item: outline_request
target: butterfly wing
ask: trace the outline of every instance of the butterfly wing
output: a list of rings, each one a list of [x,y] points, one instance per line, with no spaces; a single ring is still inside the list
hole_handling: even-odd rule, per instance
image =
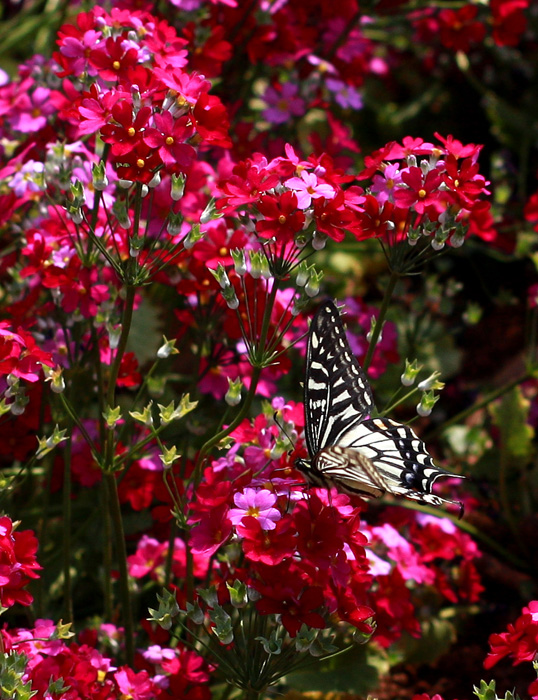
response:
[[[336,488],[343,492],[372,497],[378,497],[387,493],[434,505],[453,503],[432,493],[433,485],[438,478],[454,475],[436,466],[423,443],[412,429],[389,419],[368,417],[375,408],[372,392],[365,374],[351,351],[339,313],[333,301],[326,301],[315,315],[309,333],[305,387],[305,428],[307,447],[311,458],[310,462],[300,460],[297,465],[309,481],[317,485]]]
[[[317,312],[310,327],[307,355],[304,402],[306,415],[306,442],[311,459],[326,446],[338,444],[344,434],[352,434],[354,427],[359,425],[375,408],[372,392],[365,374],[351,351],[338,310],[332,301],[326,301]]]

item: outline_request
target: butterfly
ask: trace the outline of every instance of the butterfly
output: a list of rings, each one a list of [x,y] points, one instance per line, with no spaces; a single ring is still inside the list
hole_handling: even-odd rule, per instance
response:
[[[336,305],[327,299],[314,316],[309,331],[304,392],[306,444],[310,460],[296,460],[296,466],[310,484],[327,488],[335,487],[340,492],[375,498],[388,494],[405,497],[423,503],[438,506],[444,503],[458,505],[462,514],[462,504],[442,498],[432,492],[433,484],[441,477],[463,478],[435,465],[424,444],[411,428],[387,418],[371,416],[376,412],[372,391],[365,373],[352,352]]]

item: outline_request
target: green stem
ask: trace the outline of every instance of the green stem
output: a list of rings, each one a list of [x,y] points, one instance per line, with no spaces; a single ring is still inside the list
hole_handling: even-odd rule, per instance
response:
[[[112,537],[112,530],[107,483],[104,479],[101,484],[101,488],[103,507],[103,534],[104,538],[103,551],[103,560],[104,578],[103,582],[104,602],[104,616],[105,620],[109,620],[113,619],[113,602],[112,579],[112,549],[111,545]]]
[[[513,380],[493,391],[488,394],[482,399],[449,419],[426,435],[425,439],[430,440],[436,437],[447,428],[455,424],[462,423],[468,416],[485,407],[490,403],[528,379],[532,377],[531,372],[526,372]]]
[[[363,364],[363,368],[364,372],[367,372],[372,360],[375,349],[380,336],[385,318],[399,275],[396,271],[392,271],[382,302],[379,312],[372,334],[367,352]]]
[[[122,360],[126,347],[130,331],[132,320],[136,290],[134,286],[127,286],[125,303],[122,316],[122,329],[113,365],[112,366],[109,379],[107,395],[107,403],[110,408],[114,407],[116,384]]]
[[[204,444],[199,453],[194,473],[194,483],[197,484],[201,477],[201,470],[206,454],[223,439],[239,426],[242,421],[247,415],[253,401],[264,364],[264,354],[271,317],[271,313],[274,303],[278,287],[277,281],[275,280],[266,302],[260,335],[257,345],[257,351],[255,355],[251,360],[253,367],[253,372],[250,387],[246,398],[240,410],[232,422],[225,428],[221,430]]]
[[[70,437],[67,441],[64,450],[64,472],[62,506],[63,534],[63,571],[64,579],[63,586],[64,608],[65,622],[74,622],[71,575],[71,552],[72,506],[71,467],[71,452],[73,429],[73,425],[70,420],[68,431]]]
[[[132,667],[134,662],[134,627],[133,623],[131,599],[129,588],[129,579],[127,563],[127,554],[121,509],[115,477],[113,473],[105,473],[104,477],[106,484],[110,513],[114,527],[116,551],[119,573],[119,590],[122,607],[122,615],[125,632],[125,651],[127,664]]]

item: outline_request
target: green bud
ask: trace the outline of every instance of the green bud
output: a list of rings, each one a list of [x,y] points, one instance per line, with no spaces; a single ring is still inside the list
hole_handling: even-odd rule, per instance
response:
[[[218,263],[217,269],[213,270],[212,268],[208,268],[211,273],[218,283],[222,289],[226,289],[232,286],[227,273],[224,267],[221,263]]]
[[[232,620],[229,614],[218,604],[214,609],[210,610],[209,614],[210,618],[214,624],[213,631],[214,633],[222,644],[227,645],[233,641],[234,637]]]
[[[309,278],[305,286],[305,291],[308,297],[312,298],[312,297],[316,296],[319,292],[321,280],[322,280],[324,275],[323,271],[316,272],[312,265]]]
[[[41,459],[55,448],[60,443],[68,439],[66,436],[67,429],[62,430],[56,425],[51,436],[43,438],[38,438],[38,448],[36,452],[36,458]]]
[[[162,595],[157,594],[157,598],[159,605],[157,610],[149,608],[148,612],[150,613],[149,621],[155,622],[162,628],[166,630],[171,629],[173,618],[179,614],[180,610],[174,594],[164,588]]]
[[[144,408],[142,412],[130,411],[129,414],[133,419],[149,427],[153,425],[152,409],[153,401],[150,401],[146,407]]]
[[[204,237],[204,233],[200,231],[200,224],[193,224],[191,230],[183,240],[183,245],[185,249],[189,250],[200,240]]]
[[[170,211],[168,216],[167,227],[167,231],[172,237],[180,233],[182,225],[184,218],[181,212],[175,213],[172,211]]]
[[[234,289],[231,285],[230,287],[221,290],[222,295],[226,302],[229,308],[233,310],[237,309],[239,305],[239,300]]]
[[[109,183],[108,179],[106,175],[106,167],[104,161],[100,160],[99,164],[92,164],[92,182],[94,189],[98,191],[102,191],[107,188]]]
[[[318,632],[316,629],[307,627],[304,623],[300,629],[295,639],[295,647],[298,652],[304,652],[308,651],[315,640],[317,636]]]
[[[164,359],[172,355],[178,354],[179,352],[175,346],[176,339],[168,340],[163,335],[164,344],[158,349],[157,354],[158,359]]]
[[[184,193],[185,185],[186,181],[186,177],[182,172],[177,175],[171,174],[171,197],[173,201],[179,201],[183,197]]]
[[[438,379],[441,375],[439,371],[434,371],[430,376],[423,380],[418,384],[418,389],[422,391],[426,391],[432,389],[438,391],[442,390],[445,385],[443,382],[438,381]]]
[[[65,382],[63,376],[63,368],[59,366],[55,368],[52,368],[42,364],[45,376],[45,381],[50,382],[51,389],[54,393],[61,394],[65,389]],[[1,410],[0,413],[1,416]]]
[[[169,449],[163,446],[163,453],[158,455],[162,463],[165,470],[170,468],[177,459],[181,456],[177,454],[177,447],[174,445]]]
[[[243,384],[240,378],[233,380],[229,377],[227,377],[229,386],[225,398],[226,403],[231,406],[236,406],[240,403],[241,399],[241,393]]]
[[[304,287],[306,284],[310,276],[310,267],[305,260],[302,260],[296,269],[296,283],[298,287]]]
[[[216,199],[213,197],[207,205],[202,214],[200,218],[200,223],[205,224],[213,220],[220,218],[224,215],[216,209]]]
[[[405,363],[405,369],[401,377],[401,382],[403,386],[408,387],[413,385],[417,375],[422,370],[422,365],[419,365],[416,359],[411,362],[406,358]]]
[[[261,642],[265,652],[269,655],[278,655],[281,653],[283,640],[280,638],[278,638],[275,630],[274,629],[268,639],[262,636],[256,637],[255,636],[255,640]]]
[[[234,262],[234,267],[235,271],[238,276],[244,276],[247,271],[247,267],[245,251],[242,249],[235,249],[231,251],[231,255]]]
[[[121,410],[120,406],[113,408],[108,406],[102,414],[106,422],[106,427],[110,429],[114,428],[121,419]]]
[[[435,395],[433,391],[428,391],[423,393],[420,403],[417,405],[416,409],[419,416],[425,417],[430,415],[436,402],[438,401],[439,397],[438,395]]]
[[[247,586],[242,582],[238,580],[235,580],[232,586],[227,581],[226,585],[230,594],[230,601],[233,606],[238,609],[244,608],[248,602]]]

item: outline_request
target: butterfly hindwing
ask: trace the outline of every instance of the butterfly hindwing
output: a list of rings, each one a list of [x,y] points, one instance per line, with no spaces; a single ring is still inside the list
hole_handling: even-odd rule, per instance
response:
[[[308,345],[305,387],[305,432],[310,461],[299,460],[297,466],[311,483],[329,488],[333,486],[342,492],[377,498],[387,493],[431,504],[453,503],[432,493],[433,484],[441,476],[456,476],[436,466],[423,443],[411,428],[386,418],[370,418],[375,409],[373,395],[365,374],[351,351],[338,310],[332,301],[326,301],[315,315],[310,328]]]

